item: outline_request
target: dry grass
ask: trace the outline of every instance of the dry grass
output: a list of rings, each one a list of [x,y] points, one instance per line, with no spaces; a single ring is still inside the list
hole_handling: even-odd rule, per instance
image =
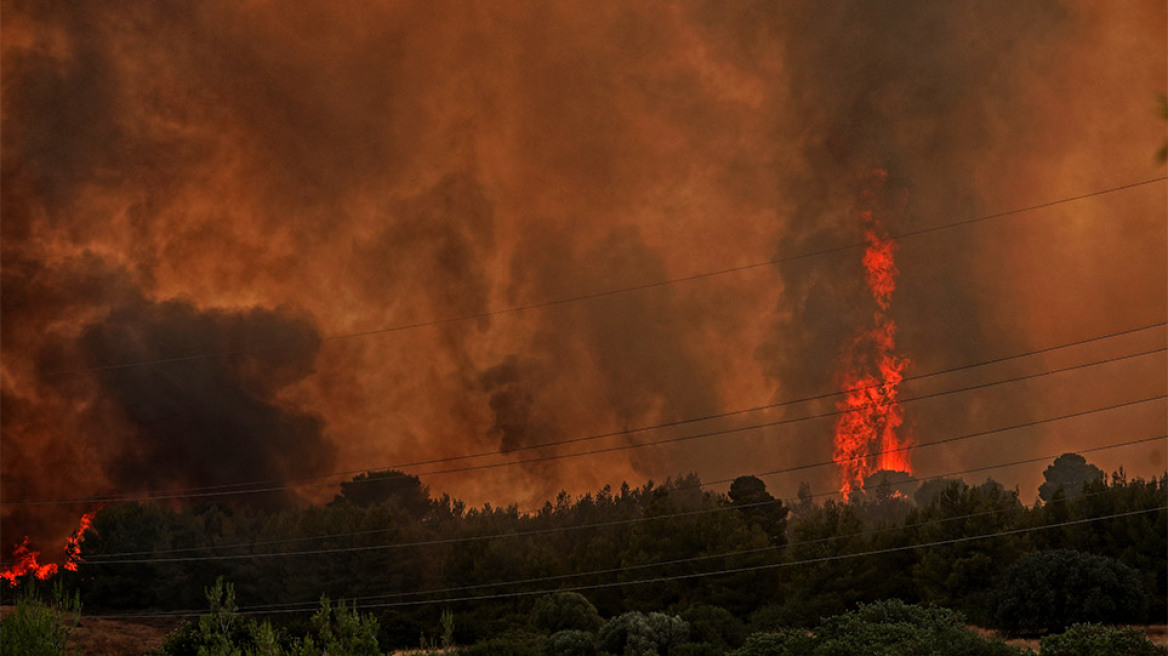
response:
[[[147,651],[161,646],[167,634],[179,624],[174,620],[131,621],[94,619],[87,619],[83,617],[80,624],[70,635],[69,645],[81,645],[83,654],[87,656],[119,656],[140,655]]]
[[[164,619],[141,621],[111,620],[87,618],[83,616],[80,623],[70,634],[68,642],[70,647],[80,647],[84,656],[139,656],[147,651],[161,646],[166,635],[178,625],[178,620]],[[12,610],[13,606],[0,606],[0,618],[6,617]]]

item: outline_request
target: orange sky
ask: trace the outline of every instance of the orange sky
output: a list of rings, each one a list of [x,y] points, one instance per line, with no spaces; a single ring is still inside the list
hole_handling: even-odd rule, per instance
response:
[[[912,11],[869,3],[318,2],[297,5],[213,0],[185,5],[157,2],[3,3],[2,480],[5,549],[22,534],[66,535],[84,508],[27,507],[10,502],[306,476],[515,447],[696,417],[831,391],[843,344],[872,316],[858,249],[585,301],[356,338],[335,336],[570,298],[863,242],[855,210],[868,171],[882,167],[903,210],[884,221],[894,234],[1164,176],[1154,156],[1166,137],[1155,99],[1166,88],[1166,3],[918,3]],[[1168,212],[1163,183],[902,240],[896,253],[900,275],[890,310],[911,376],[1164,321],[1168,315]],[[432,489],[477,502],[538,504],[563,487],[573,493],[694,470],[708,481],[831,458],[831,418],[728,436],[537,464],[424,477]],[[1165,393],[1163,354],[905,406],[906,424],[919,443]],[[915,472],[930,475],[1157,435],[1168,422],[1163,402],[916,452]],[[1161,331],[905,385],[901,398],[1164,346]],[[1088,455],[1100,467],[1151,476],[1165,469],[1164,442]],[[831,402],[636,436],[651,439],[831,410]],[[838,472],[823,468],[767,479],[776,494],[791,495],[801,479],[821,493],[838,488]],[[1032,500],[1042,464],[987,472]],[[238,349],[235,356],[113,369],[99,367]],[[309,488],[307,498],[329,498],[330,489]]]

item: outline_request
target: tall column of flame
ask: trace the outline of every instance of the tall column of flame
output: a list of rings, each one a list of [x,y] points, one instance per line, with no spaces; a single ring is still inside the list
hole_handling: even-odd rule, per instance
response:
[[[865,478],[880,470],[911,472],[911,439],[897,434],[904,421],[903,409],[898,399],[897,386],[901,381],[910,360],[895,354],[896,325],[888,312],[898,273],[894,258],[895,244],[872,209],[865,209],[859,214],[864,226],[867,245],[862,259],[868,288],[876,304],[872,327],[860,333],[844,349],[840,376],[844,397],[836,403],[840,413],[835,429],[833,458],[841,472],[841,492],[847,499],[854,491],[863,490]],[[871,184],[862,197],[869,205],[877,199],[886,179],[885,171],[875,171],[871,177]]]
[[[91,526],[95,511],[82,515],[78,528],[66,540],[65,548],[66,560],[61,566],[51,563],[42,564],[38,562],[41,553],[28,548],[28,536],[22,542],[14,547],[12,555],[13,564],[0,571],[0,580],[4,580],[9,586],[16,587],[22,578],[30,576],[43,580],[57,573],[60,567],[70,571],[77,571],[77,563],[81,561],[81,545],[84,540],[84,534]]]

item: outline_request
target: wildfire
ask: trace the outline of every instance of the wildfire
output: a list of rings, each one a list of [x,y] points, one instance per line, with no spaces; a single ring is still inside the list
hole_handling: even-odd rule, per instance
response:
[[[14,563],[0,572],[0,576],[9,586],[16,587],[21,579],[30,575],[42,580],[46,579],[60,571],[58,564],[52,563],[41,564],[37,561],[41,553],[28,548],[29,537],[25,536],[21,543],[15,546],[12,553]],[[66,539],[65,548],[66,560],[60,567],[70,571],[77,571],[77,563],[81,561],[81,548],[86,530],[91,528],[96,510],[82,515],[77,529]]]
[[[897,434],[904,422],[903,409],[899,401],[897,387],[910,363],[908,359],[895,354],[896,325],[888,312],[898,273],[894,258],[896,244],[887,234],[874,211],[868,208],[859,215],[865,226],[866,248],[862,259],[868,288],[876,304],[872,326],[855,337],[844,350],[840,375],[844,396],[836,405],[841,412],[835,428],[833,458],[841,472],[841,492],[847,499],[855,490],[863,490],[865,478],[880,470],[911,472],[911,439]],[[869,187],[861,196],[866,203],[873,203],[878,198],[886,178],[884,170],[872,173]]]

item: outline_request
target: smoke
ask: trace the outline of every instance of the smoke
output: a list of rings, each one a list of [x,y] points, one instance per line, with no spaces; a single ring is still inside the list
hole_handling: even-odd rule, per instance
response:
[[[604,292],[861,242],[855,200],[870,169],[887,169],[891,234],[1152,177],[1163,130],[1151,104],[1163,83],[1166,19],[1160,2],[1097,6],[1044,3],[660,3],[308,3],[291,11],[262,2],[41,4],[9,0],[3,4],[2,384],[4,529],[63,540],[83,509],[69,508],[53,521],[7,501],[306,475],[520,447],[688,418],[829,391],[842,346],[872,317],[858,249],[616,295]],[[1156,321],[1168,314],[1165,255],[1163,189],[1148,187],[1006,221],[898,240],[899,283],[891,303],[899,350],[914,363],[907,376]],[[830,457],[831,422],[809,424],[560,461],[422,477],[431,488],[478,502],[536,504],[561,487],[574,491],[696,469],[709,480]],[[1097,376],[904,406],[921,440],[1120,400],[1164,387],[1153,363]],[[1086,428],[1065,436],[1052,432],[913,456],[919,471],[981,465],[1096,442]],[[598,447],[754,423],[756,415],[586,443]],[[93,368],[234,349],[238,355],[141,367]],[[1159,407],[1112,424],[1137,432],[1164,419]],[[588,300],[504,313],[494,311],[587,294]],[[807,473],[816,491],[837,487],[833,471]],[[793,492],[798,480],[767,479],[777,495]],[[944,384],[905,382],[905,398]],[[1024,489],[1037,486],[1038,470],[1017,474]],[[1045,363],[995,368],[988,379]],[[327,500],[333,491],[291,490]]]
[[[248,480],[283,481],[331,470],[335,448],[324,439],[320,417],[279,407],[279,392],[311,374],[320,339],[311,323],[284,310],[251,309],[245,312],[201,311],[181,301],[155,303],[144,301],[114,309],[102,322],[83,327],[78,347],[97,372],[102,396],[131,428],[125,441],[109,450],[105,468],[116,490],[180,488],[234,483]],[[146,367],[117,367],[124,363],[147,362],[204,353],[239,353],[220,357],[200,358]]]

